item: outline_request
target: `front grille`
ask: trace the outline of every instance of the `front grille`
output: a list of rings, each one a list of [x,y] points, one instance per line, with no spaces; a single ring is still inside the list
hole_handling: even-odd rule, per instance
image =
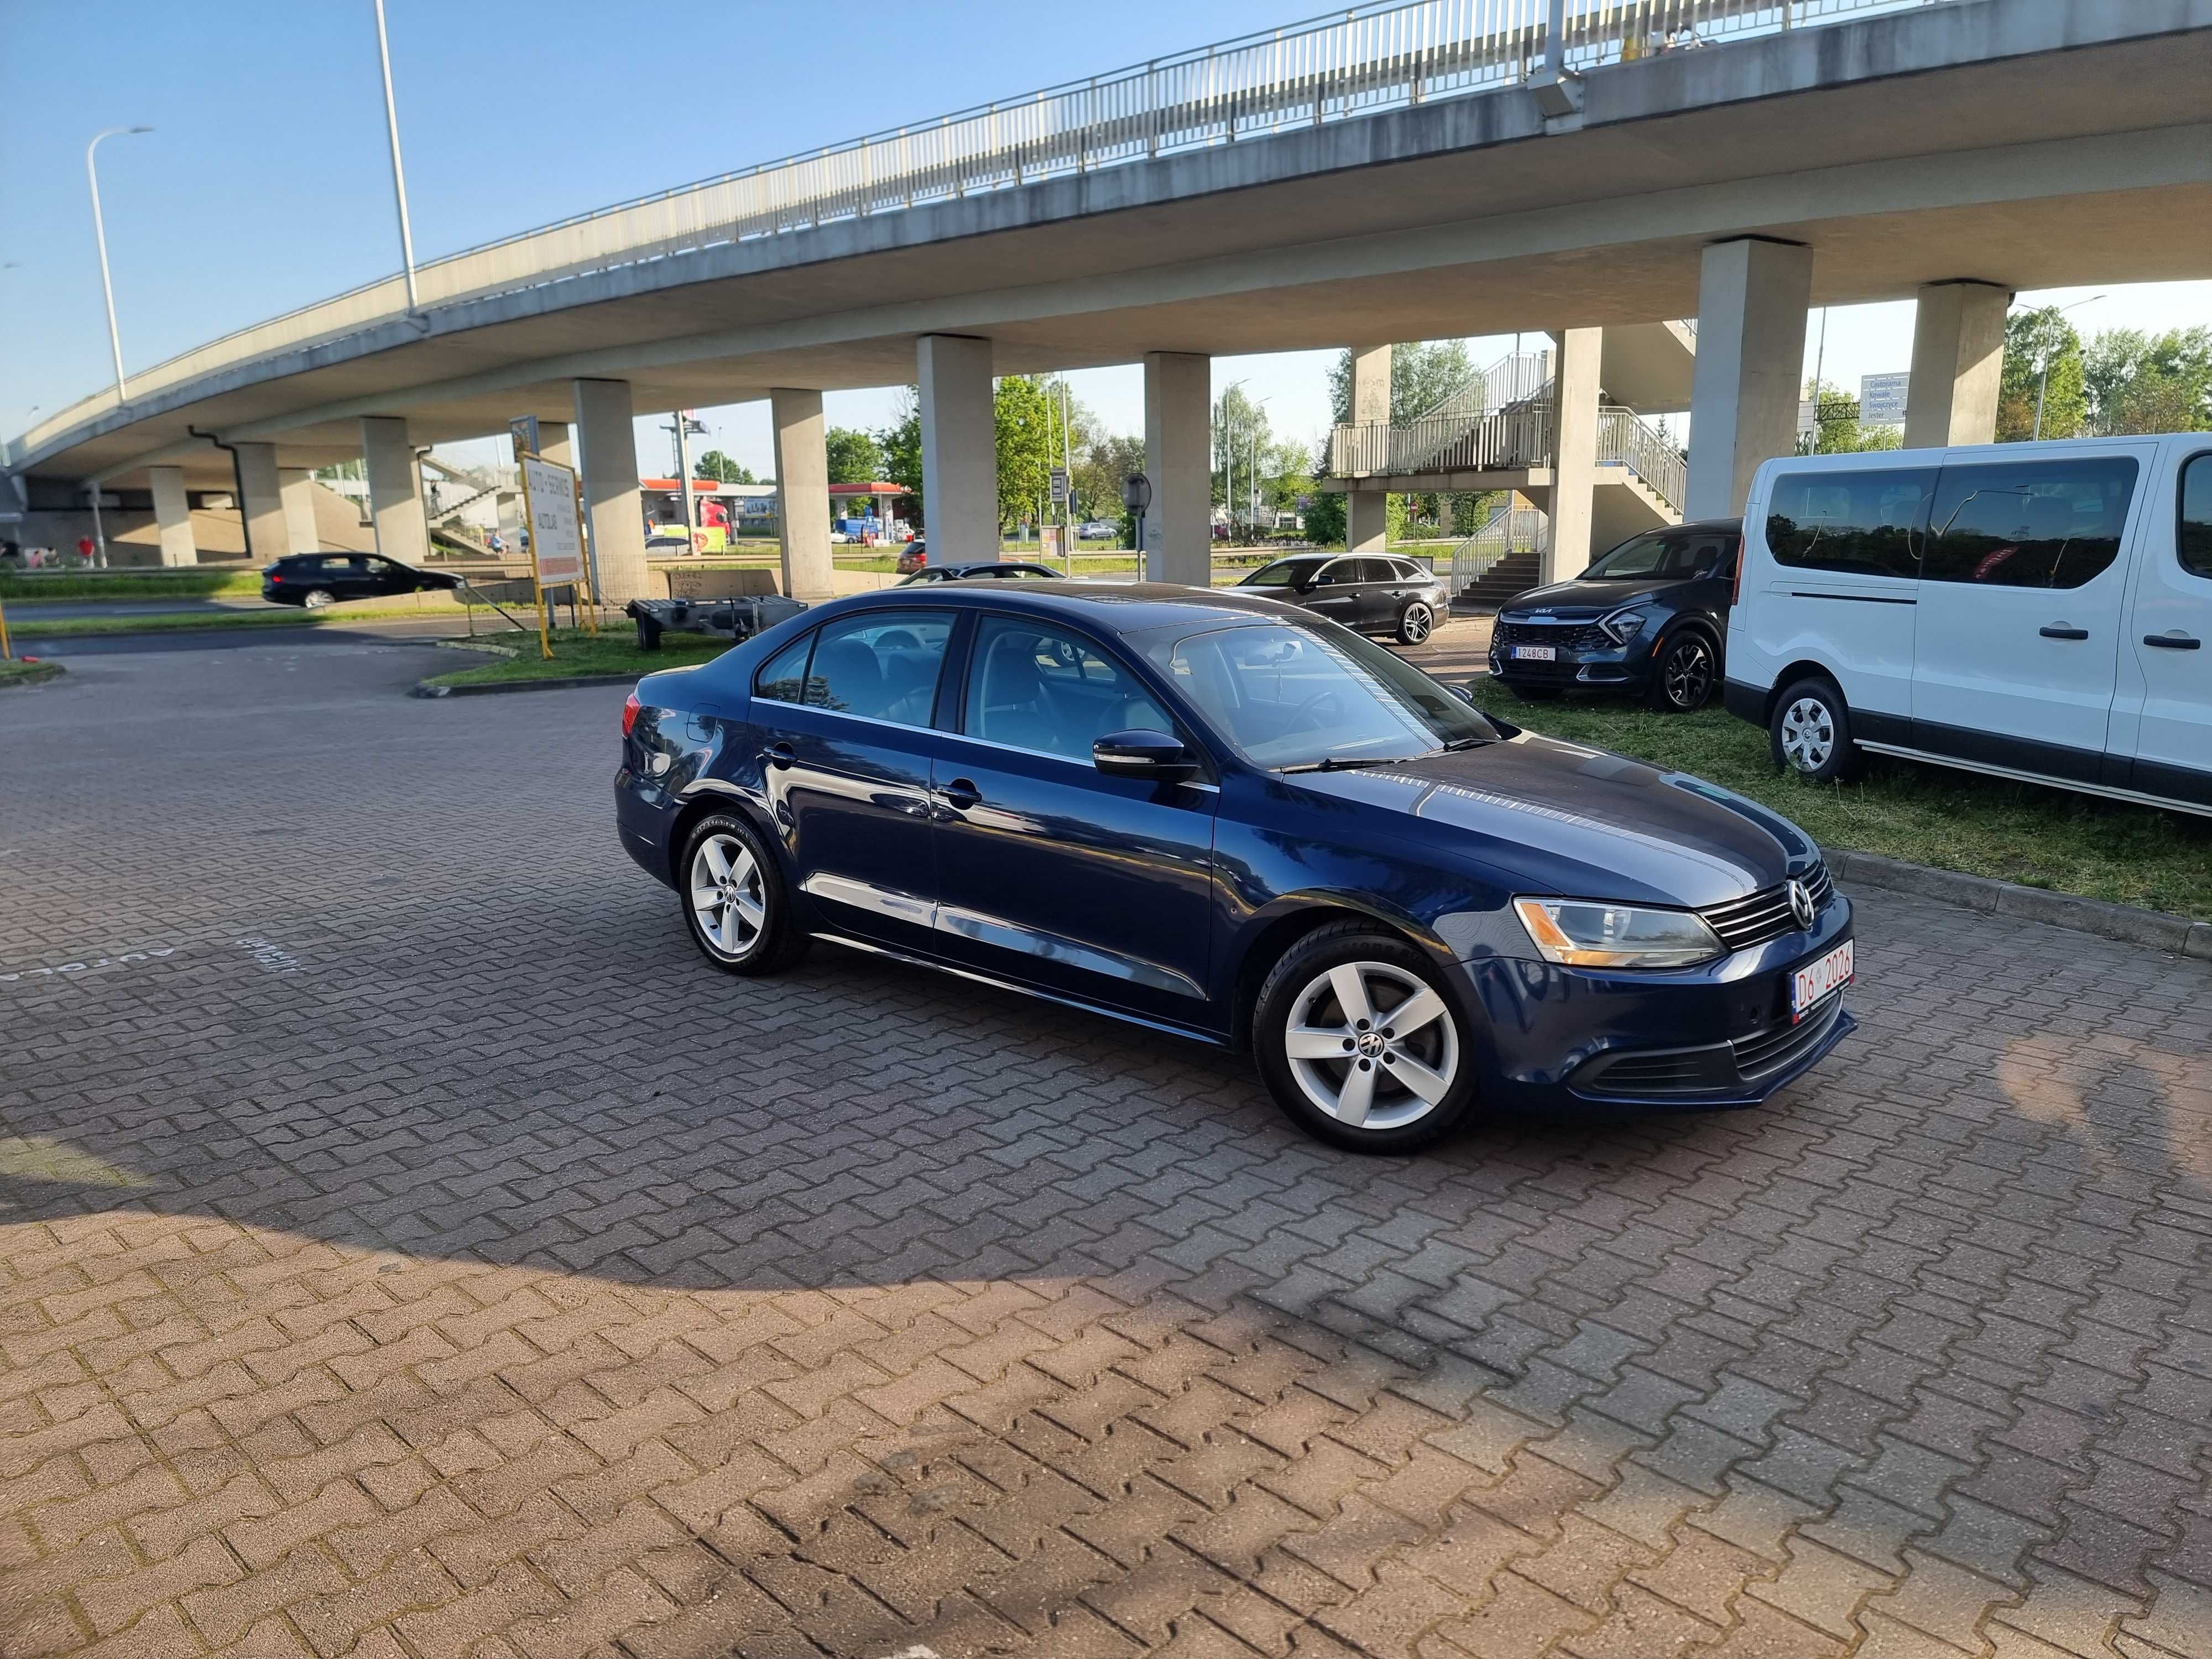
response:
[[[1844,989],[1839,987],[1812,1008],[1795,1024],[1782,1024],[1731,1042],[1737,1071],[1746,1083],[1756,1083],[1787,1067],[1824,1038],[1842,1012]]]
[[[1493,627],[1493,643],[1500,646],[1527,645],[1550,645],[1564,649],[1582,649],[1607,647],[1614,643],[1595,624],[1534,623],[1499,621]]]
[[[1711,908],[1700,913],[1730,951],[1750,948],[1801,930],[1790,903],[1786,883],[1759,891],[1742,899]],[[1832,882],[1823,863],[1802,878],[1814,900],[1816,914],[1826,908],[1832,897]]]

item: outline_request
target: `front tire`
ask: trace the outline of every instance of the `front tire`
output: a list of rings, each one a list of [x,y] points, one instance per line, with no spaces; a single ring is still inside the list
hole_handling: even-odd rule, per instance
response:
[[[1699,630],[1690,629],[1662,641],[1653,660],[1648,700],[1660,712],[1687,714],[1701,709],[1711,698],[1719,678],[1717,656],[1709,638]]]
[[[1362,1153],[1405,1154],[1434,1145],[1459,1127],[1474,1104],[1474,1046],[1462,1016],[1440,986],[1426,957],[1407,942],[1362,920],[1322,927],[1298,941],[1270,971],[1256,1000],[1251,1034],[1259,1072],[1280,1110],[1310,1136]]]
[[[1433,631],[1436,620],[1431,607],[1424,602],[1415,601],[1406,607],[1400,618],[1396,635],[1401,645],[1416,646],[1425,643]]]
[[[1821,783],[1842,781],[1856,773],[1862,758],[1853,739],[1848,708],[1838,689],[1829,679],[1808,678],[1790,684],[1776,701],[1770,720],[1771,755],[1777,769],[1793,771],[1810,781]]]
[[[302,602],[304,608],[310,610],[316,610],[327,607],[335,602],[335,596],[330,590],[323,588],[313,588],[307,593]]]
[[[718,969],[744,976],[765,975],[792,966],[804,954],[807,941],[796,927],[779,866],[769,846],[748,822],[734,814],[715,813],[693,826],[680,866],[679,894],[688,930],[703,956]]]

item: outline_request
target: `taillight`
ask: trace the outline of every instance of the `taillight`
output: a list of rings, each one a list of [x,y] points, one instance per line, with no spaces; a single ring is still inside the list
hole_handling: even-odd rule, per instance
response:
[[[1738,546],[1731,591],[1731,606],[1737,605],[1740,601],[1745,558],[1744,540],[1740,537]]]
[[[280,574],[271,574],[269,577],[270,582],[273,585],[281,584],[283,579]]]
[[[641,703],[634,690],[628,697],[623,707],[622,720],[622,732],[626,738],[631,735],[635,723],[641,711]]]

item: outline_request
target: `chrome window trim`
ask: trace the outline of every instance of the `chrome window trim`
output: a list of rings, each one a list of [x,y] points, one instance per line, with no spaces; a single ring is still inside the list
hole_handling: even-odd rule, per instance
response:
[[[1003,752],[1030,756],[1066,764],[1096,776],[1109,775],[1098,771],[1094,761],[975,737],[963,732],[942,732],[938,734],[950,739]],[[1198,780],[1184,781],[1176,787],[1218,793],[1219,787],[1217,783]]]

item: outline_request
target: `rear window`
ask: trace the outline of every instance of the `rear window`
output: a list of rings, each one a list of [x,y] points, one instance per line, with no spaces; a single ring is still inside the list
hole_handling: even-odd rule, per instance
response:
[[[1995,586],[2070,589],[2082,586],[2110,568],[2117,558],[2139,470],[2135,459],[2123,457],[2051,459],[2001,465],[1948,465],[1942,471],[1922,569],[1925,580]]]
[[[1936,474],[1935,468],[1870,471],[1827,471],[1785,473],[1776,477],[1768,501],[1765,537],[1776,562],[1784,567],[1887,577],[1917,577]]]
[[[2185,464],[2181,483],[2178,544],[2179,560],[2185,569],[2198,576],[2212,579],[2212,452],[2193,457]]]

